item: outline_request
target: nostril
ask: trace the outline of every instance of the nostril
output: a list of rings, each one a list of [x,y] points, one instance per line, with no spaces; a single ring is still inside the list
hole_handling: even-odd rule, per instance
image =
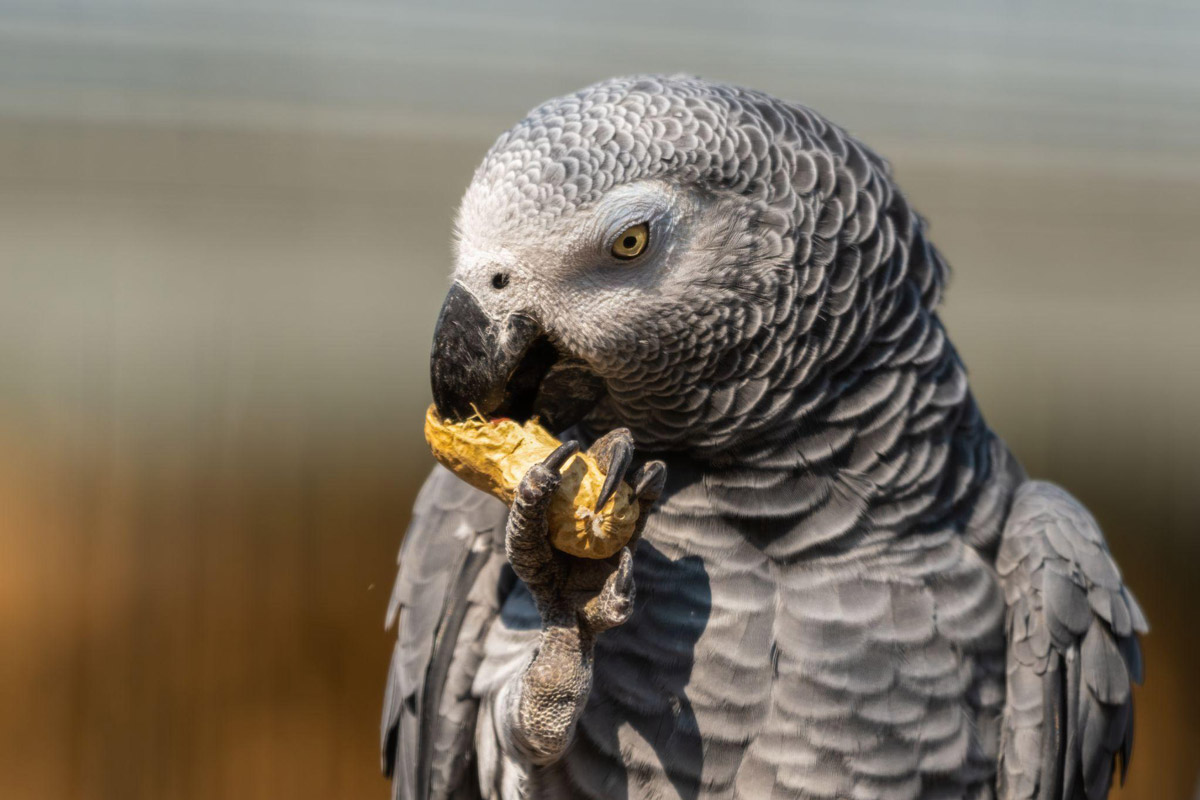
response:
[[[509,276],[507,273],[499,272],[494,274],[491,281],[493,287],[498,290],[503,289],[509,284]]]

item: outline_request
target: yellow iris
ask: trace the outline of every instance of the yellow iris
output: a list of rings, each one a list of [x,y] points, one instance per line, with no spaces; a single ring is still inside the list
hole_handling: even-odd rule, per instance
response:
[[[649,228],[647,224],[641,223],[628,228],[618,236],[611,249],[612,254],[619,259],[627,260],[635,258],[642,253],[648,244],[649,236]]]

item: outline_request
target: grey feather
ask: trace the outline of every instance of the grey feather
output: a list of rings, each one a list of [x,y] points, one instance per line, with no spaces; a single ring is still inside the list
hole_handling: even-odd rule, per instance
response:
[[[389,606],[388,624],[397,626],[398,638],[387,680],[381,738],[384,774],[393,778],[393,796],[402,800],[440,795],[428,795],[430,783],[454,783],[454,767],[463,763],[467,745],[458,741],[459,750],[433,751],[432,735],[449,727],[437,723],[442,710],[427,707],[429,703],[441,705],[442,693],[452,666],[457,666],[451,640],[431,674],[437,635],[451,621],[458,630],[467,615],[472,584],[461,580],[472,548],[485,554],[505,517],[504,506],[468,486],[439,466],[430,476],[418,497],[399,557],[400,568]],[[475,577],[484,576],[496,584],[496,576],[481,568],[487,563],[476,558]],[[430,695],[431,682],[439,690]]]
[[[1140,651],[1133,631],[1144,632],[1145,626],[1134,627],[1126,600],[1128,595],[1093,517],[1066,492],[1047,483],[1029,482],[1018,488],[996,560],[1009,601],[1007,624],[1010,640],[1031,629],[1043,617],[1053,647],[1043,654],[1033,647],[1031,658],[1018,647],[1009,651],[1008,672],[1010,699],[1005,713],[1003,735],[1010,742],[1032,737],[1047,743],[1039,760],[1016,758],[1005,749],[1000,760],[1006,797],[1046,797],[1061,782],[1063,798],[1087,797],[1092,800],[1106,796],[1118,753],[1124,769],[1130,747],[1132,708],[1131,682],[1140,680]],[[1041,709],[1017,702],[1017,691],[1037,678],[1046,689]],[[1060,756],[1050,739],[1065,734]],[[1060,678],[1058,663],[1067,674]]]

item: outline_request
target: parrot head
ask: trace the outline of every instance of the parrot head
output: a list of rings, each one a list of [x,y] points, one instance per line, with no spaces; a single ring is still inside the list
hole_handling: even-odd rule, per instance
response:
[[[862,357],[889,318],[932,306],[941,284],[940,261],[910,257],[911,230],[921,225],[893,187],[886,163],[814,112],[758,93],[693,77],[616,78],[542,105],[496,141],[473,177],[457,217],[455,269],[434,335],[431,368],[434,402],[446,417],[463,418],[473,413],[522,419],[537,415],[553,431],[581,422],[590,428],[629,427],[638,446],[711,455],[751,443],[798,419],[837,383],[839,371]]]

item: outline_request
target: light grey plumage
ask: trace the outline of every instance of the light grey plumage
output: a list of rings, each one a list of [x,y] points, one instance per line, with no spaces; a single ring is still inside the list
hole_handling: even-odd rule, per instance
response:
[[[605,394],[572,435],[584,441],[619,426],[630,429],[639,451],[667,462],[668,488],[649,518],[633,563],[634,613],[596,639],[590,690],[566,754],[538,767],[513,756],[503,700],[537,648],[544,618],[505,560],[505,509],[437,469],[422,492],[403,546],[390,618],[400,622],[384,714],[384,761],[397,797],[943,797],[1104,797],[1115,753],[1127,761],[1133,720],[1129,683],[1142,677],[1136,634],[1146,626],[1088,513],[1063,491],[1029,480],[981,418],[937,313],[947,268],[878,156],[815,112],[751,91],[686,77],[613,79],[543,105],[497,141],[475,175],[460,212],[455,282],[490,319],[530,316],[564,356],[543,387],[576,366],[598,376]],[[618,263],[607,255],[613,236],[638,221],[650,223],[650,246],[636,262]]]

